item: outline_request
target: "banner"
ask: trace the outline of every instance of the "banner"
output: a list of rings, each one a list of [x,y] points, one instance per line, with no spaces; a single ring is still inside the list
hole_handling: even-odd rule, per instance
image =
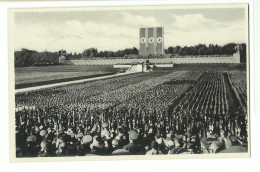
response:
[[[141,55],[158,54],[164,54],[164,42],[163,27],[154,27],[152,28],[140,28],[140,35],[139,39],[140,45],[139,54]]]

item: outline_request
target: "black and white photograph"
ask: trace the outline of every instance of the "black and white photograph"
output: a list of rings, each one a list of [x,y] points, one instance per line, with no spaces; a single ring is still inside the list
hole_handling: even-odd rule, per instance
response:
[[[224,4],[219,5],[133,6],[64,8],[34,8],[8,9],[9,69],[9,87],[10,155],[12,161],[24,161],[73,160],[134,159],[211,158],[250,157],[249,72],[249,8],[248,4]]]

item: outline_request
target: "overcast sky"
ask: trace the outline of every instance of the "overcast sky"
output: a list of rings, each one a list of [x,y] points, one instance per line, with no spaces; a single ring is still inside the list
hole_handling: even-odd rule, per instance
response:
[[[206,8],[202,9],[185,9],[131,10],[117,11],[111,10],[107,11],[86,11],[32,12],[16,12],[14,16],[15,30],[15,51],[24,48],[40,51],[57,51],[63,48],[70,52],[81,52],[87,48],[94,47],[99,50],[116,50],[135,47],[139,48],[139,27],[145,27],[160,26],[164,27],[165,39],[165,48],[172,46],[189,46],[201,43],[206,44],[217,44],[222,45],[230,42],[241,43],[246,43],[246,23],[247,21],[244,8],[222,8],[209,9]]]

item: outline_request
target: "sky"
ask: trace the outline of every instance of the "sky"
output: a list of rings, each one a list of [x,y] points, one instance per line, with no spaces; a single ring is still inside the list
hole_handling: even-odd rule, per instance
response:
[[[213,44],[223,45],[230,42],[239,43],[246,43],[247,21],[245,12],[245,8],[222,8],[168,9],[159,9],[114,10],[105,10],[91,11],[82,9],[81,11],[60,11],[22,12],[15,12],[14,17],[14,40],[15,50],[20,50],[23,48],[39,51],[57,51],[64,48],[68,52],[74,52],[81,53],[85,49],[93,47],[99,50],[110,50],[115,51],[135,47],[139,49],[139,27],[164,27],[164,48],[171,46],[192,46],[200,43],[208,45]]]

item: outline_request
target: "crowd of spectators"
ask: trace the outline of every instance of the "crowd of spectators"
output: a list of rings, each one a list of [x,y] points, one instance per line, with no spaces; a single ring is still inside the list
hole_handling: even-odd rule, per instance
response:
[[[16,152],[17,157],[27,157],[66,156],[104,155],[146,155],[180,154],[184,153],[188,154],[217,153],[234,146],[240,146],[245,149],[247,148],[247,125],[245,122],[244,114],[235,113],[234,118],[226,116],[205,114],[202,116],[197,112],[186,112],[181,109],[172,115],[162,112],[146,112],[141,110],[117,111],[114,109],[109,109],[102,113],[88,114],[87,118],[76,116],[72,116],[50,115],[46,116],[38,114],[44,114],[40,108],[36,110],[25,110],[17,114],[24,117],[16,119]],[[46,114],[52,114],[52,112],[47,112]]]

